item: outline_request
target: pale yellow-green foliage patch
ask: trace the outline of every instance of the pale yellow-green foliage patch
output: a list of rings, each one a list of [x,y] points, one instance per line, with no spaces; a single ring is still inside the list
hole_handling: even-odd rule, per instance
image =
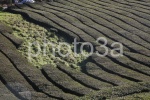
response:
[[[58,49],[59,42],[67,42],[67,40],[63,37],[55,33],[50,31],[50,30],[40,26],[33,23],[27,22],[29,21],[24,20],[22,16],[18,14],[13,14],[4,12],[0,12],[0,22],[6,23],[8,25],[14,29],[12,30],[14,30],[12,34],[16,35],[15,36],[24,40],[24,42],[18,49],[27,59],[28,57],[28,51],[29,43],[37,42],[40,44],[42,52],[36,57],[32,57],[30,60],[31,63],[35,66],[40,68],[42,65],[49,64],[53,66],[56,66],[57,63],[63,63],[67,66],[72,66],[75,68],[79,68],[79,66],[78,66],[82,61],[86,59],[86,57],[85,57],[79,53],[76,58],[73,51],[73,44],[72,44],[68,42],[68,43],[71,47],[70,49],[65,46],[64,45],[61,49],[61,52],[65,54],[68,51],[72,53],[67,57],[63,57],[65,58],[59,56],[57,52],[58,52],[57,47]],[[46,56],[43,56],[42,47],[43,49],[43,40],[45,40],[49,42],[54,43],[56,46],[56,56],[52,55],[52,46],[50,45],[48,45],[46,49],[47,53]],[[32,46],[31,52],[34,54],[36,53],[37,49],[37,47],[36,46]],[[86,52],[84,51],[84,53],[88,53]]]

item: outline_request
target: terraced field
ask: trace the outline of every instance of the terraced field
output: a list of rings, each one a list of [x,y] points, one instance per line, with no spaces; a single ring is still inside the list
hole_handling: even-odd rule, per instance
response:
[[[76,69],[71,66],[58,61],[55,65],[50,64],[41,65],[40,69],[36,67],[25,58],[18,50],[23,41],[13,35],[13,29],[0,23],[0,80],[0,99],[6,100],[11,98],[13,100],[55,100],[59,99],[64,100],[103,100],[107,99],[118,100],[142,100],[149,100],[150,94],[150,24],[150,2],[147,0],[54,0],[54,2],[46,2],[31,4],[17,5],[13,7],[8,9],[8,12],[18,14],[20,14],[29,21],[41,26],[51,28],[57,30],[57,33],[60,34],[69,41],[73,41],[75,37],[79,42],[91,42],[94,46],[94,54],[88,58],[83,60],[79,65],[81,69]],[[110,53],[105,57],[101,57],[95,54],[97,50],[99,53],[103,53],[106,51],[99,46],[103,44],[103,41],[100,41],[100,43],[96,43],[96,39],[99,37],[105,37],[108,41],[107,45],[106,45],[109,51],[112,49],[112,43],[119,42],[123,44],[123,56],[117,57],[112,57]],[[87,46],[86,50],[88,51],[89,47]],[[117,49],[114,53],[118,53]]]

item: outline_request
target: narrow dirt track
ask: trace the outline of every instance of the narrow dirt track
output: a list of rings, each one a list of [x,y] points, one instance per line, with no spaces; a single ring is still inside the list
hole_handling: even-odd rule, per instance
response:
[[[74,69],[70,67],[69,68],[60,63],[57,67],[55,67],[48,65],[43,66],[41,70],[36,68],[29,63],[26,58],[21,55],[17,50],[23,41],[11,35],[12,31],[13,30],[8,27],[0,23],[0,80],[1,78],[0,85],[0,98],[10,98],[13,100],[23,99],[24,100],[50,100],[61,99],[65,100],[82,99],[92,99],[96,100],[101,99],[113,99],[143,92],[150,93],[150,23],[150,2],[145,0],[77,0],[56,0],[53,2],[18,5],[8,10],[8,12],[21,14],[39,25],[43,25],[48,27],[57,29],[59,34],[62,34],[72,40],[77,37],[78,41],[87,42],[91,42],[94,46],[95,50],[99,51],[101,53],[105,52],[99,46],[95,42],[98,37],[105,37],[108,41],[107,47],[111,51],[111,44],[115,42],[119,42],[123,44],[124,48],[123,49],[124,53],[124,57],[115,58],[110,55],[102,58],[94,54],[91,56],[89,61],[82,67],[80,71]]]

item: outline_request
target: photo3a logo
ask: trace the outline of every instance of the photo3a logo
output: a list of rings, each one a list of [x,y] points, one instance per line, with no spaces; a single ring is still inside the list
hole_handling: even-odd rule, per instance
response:
[[[118,42],[115,42],[111,44],[109,42],[109,45],[107,39],[103,37],[99,37],[95,42],[99,44],[100,45],[96,47],[97,49],[98,47],[98,51],[94,49],[96,48],[95,47],[92,43],[88,42],[78,42],[76,38],[74,40],[72,44],[73,44],[73,47],[69,44],[65,42],[60,42],[57,44],[53,43],[49,41],[44,40],[42,44],[39,43],[41,42],[35,41],[33,43],[29,43],[28,48],[28,57],[29,61],[32,57],[38,57],[38,55],[42,53],[43,56],[45,56],[49,53],[50,53],[54,56],[56,56],[56,51],[58,56],[59,55],[61,57],[68,57],[72,52],[69,51],[73,48],[73,52],[75,57],[76,57],[78,53],[79,53],[84,56],[88,57],[92,55],[93,54],[95,54],[100,57],[104,57],[108,55],[111,55],[113,57],[118,57],[123,56],[123,44]],[[89,48],[88,53],[83,52],[85,46],[88,46]],[[64,48],[64,46],[67,52],[62,52],[62,48]],[[37,52],[32,52],[32,49],[36,49],[35,51]],[[50,49],[51,52],[48,52],[47,48]]]

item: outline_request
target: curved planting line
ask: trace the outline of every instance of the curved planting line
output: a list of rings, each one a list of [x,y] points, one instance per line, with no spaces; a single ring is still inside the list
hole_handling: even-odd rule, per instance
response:
[[[121,24],[119,26],[123,25],[122,29],[123,28],[124,28],[128,30],[129,32],[134,33],[134,31],[136,31],[146,35],[147,37],[149,34],[141,30],[141,29],[142,28],[137,26],[142,25],[136,21],[135,21],[132,19],[128,17],[122,16],[121,15],[108,10],[100,7],[97,7],[93,5],[90,4],[92,3],[88,4],[87,1],[84,1],[82,0],[83,4],[82,2],[80,5],[85,6],[84,2],[85,3],[86,3],[90,6],[88,7],[95,10],[98,12],[100,12],[104,14],[111,16],[109,17],[115,18],[116,21],[117,19],[117,23],[116,24],[120,23]],[[135,32],[135,34],[136,34],[142,38],[144,38],[143,35],[139,34]],[[139,24],[140,25],[136,25],[135,27],[135,23]],[[100,13],[99,15],[101,15]],[[92,7],[93,6],[95,7]],[[131,21],[128,21],[129,20]],[[137,27],[139,28],[136,28]]]
[[[140,48],[135,46],[135,45],[133,49],[131,45],[128,45],[124,43],[127,43],[127,42],[122,42],[126,46],[130,47],[132,49],[131,51],[133,50],[133,51],[136,51],[136,52],[142,53],[143,55],[145,55],[145,56],[149,56],[149,54],[147,53],[148,55],[145,55],[145,52],[142,53],[142,51],[139,50]],[[99,14],[99,15],[97,14],[98,16],[103,16],[103,18],[109,17],[106,15],[105,17],[103,14]],[[67,4],[67,5],[71,5],[71,3],[70,4],[67,4],[67,2],[64,3],[66,5]],[[149,52],[149,50],[148,51],[145,48],[142,48],[142,49],[145,49],[146,51]],[[90,12],[93,13],[94,11]],[[112,38],[111,36],[110,38]],[[90,11],[90,10],[87,10]],[[133,44],[136,45],[136,44]],[[58,2],[58,1],[57,1]],[[60,1],[59,2],[60,2]],[[64,2],[64,1],[63,1]],[[80,7],[81,7],[81,6]],[[134,49],[134,50],[133,50]]]

